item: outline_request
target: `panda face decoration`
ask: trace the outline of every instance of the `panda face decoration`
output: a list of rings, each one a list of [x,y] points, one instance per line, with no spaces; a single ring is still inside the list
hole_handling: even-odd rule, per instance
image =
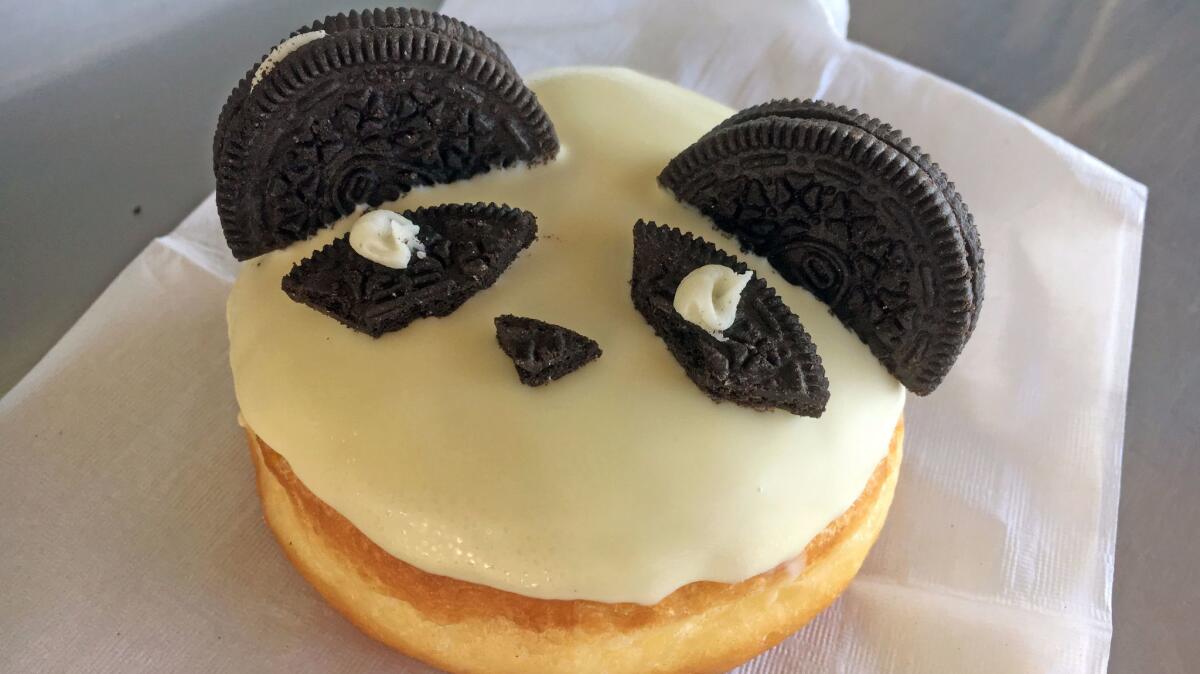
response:
[[[553,123],[496,43],[467,25],[430,12],[389,10],[321,21],[287,39],[238,85],[222,111],[214,144],[218,210],[227,242],[236,258],[247,259],[306,240],[340,218],[393,201],[415,188],[464,180],[495,169],[552,162],[561,150]],[[891,127],[852,110],[814,101],[775,101],[738,112],[670,161],[658,178],[661,185],[774,266],[783,278],[812,292],[864,341],[892,373],[917,394],[931,392],[948,372],[975,325],[982,300],[984,261],[972,217],[938,166]],[[830,397],[830,385],[810,336],[777,293],[738,260],[704,240],[668,227],[640,221],[635,226],[631,301],[696,385],[711,397],[751,407],[819,417]],[[369,209],[348,232],[294,266],[280,283],[289,297],[371,337],[382,338],[421,319],[448,315],[493,284],[537,238],[536,214],[499,203],[447,204],[401,212]],[[599,346],[581,334],[531,318],[507,317],[497,323],[498,337],[525,380],[546,383],[600,356]]]

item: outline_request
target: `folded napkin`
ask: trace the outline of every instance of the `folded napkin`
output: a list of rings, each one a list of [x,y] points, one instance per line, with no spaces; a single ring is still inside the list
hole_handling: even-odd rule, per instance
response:
[[[812,624],[739,672],[844,672],[1103,673],[1111,635],[1111,592],[1122,435],[1145,188],[1034,125],[974,94],[844,39],[848,7],[837,0],[729,2],[469,2],[450,0],[443,11],[479,26],[503,45],[522,73],[569,64],[625,65],[680,83],[738,108],[774,97],[817,97],[858,107],[903,129],[944,167],[971,206],[987,251],[987,295],[977,331],[950,377],[933,396],[908,401],[906,455],[894,506],[880,541],[846,595]],[[211,196],[169,235],[151,242],[31,373],[0,402],[0,671],[127,671],[432,672],[363,636],[328,607],[287,564],[262,522],[228,368],[224,302],[237,267],[224,245]]]

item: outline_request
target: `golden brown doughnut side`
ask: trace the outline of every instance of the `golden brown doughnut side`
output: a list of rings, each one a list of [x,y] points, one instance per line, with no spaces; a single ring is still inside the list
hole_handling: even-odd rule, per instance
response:
[[[537,599],[425,572],[388,554],[307,489],[292,472],[286,460],[246,428],[266,519],[293,565],[336,608],[368,635],[406,654],[454,672],[721,672],[766,650],[804,625],[836,598],[856,574],[884,522],[893,494],[902,454],[903,420],[898,423],[889,450],[855,503],[805,547],[803,569],[790,562],[739,583],[695,582],[680,588],[655,605]]]

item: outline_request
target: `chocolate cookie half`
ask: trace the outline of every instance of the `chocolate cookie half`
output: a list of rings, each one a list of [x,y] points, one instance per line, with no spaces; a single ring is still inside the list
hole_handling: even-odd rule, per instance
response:
[[[507,56],[497,44],[482,32],[456,19],[426,10],[410,8],[387,8],[349,12],[327,16],[291,33],[281,44],[303,35],[323,36],[328,34],[363,28],[409,27],[420,28],[455,39],[491,56],[518,77]],[[265,54],[248,71],[232,92],[223,107],[218,120],[218,128],[225,127],[228,119],[236,117],[250,92],[261,65],[268,59],[269,54]],[[218,132],[214,138],[214,161],[221,156],[226,135]]]
[[[251,70],[230,96],[220,118],[214,144],[218,210],[227,241],[236,258],[246,259],[303,239],[361,205],[375,206],[396,198],[416,186],[450,182],[520,162],[537,163],[554,158],[559,147],[551,121],[494,42],[466,24],[431,13],[414,10],[381,10],[331,17],[300,34],[312,36],[289,45],[285,56],[268,56],[271,68]]]
[[[882,141],[914,162],[933,180],[952,209],[965,246],[972,280],[973,306],[971,331],[975,326],[983,300],[985,275],[983,252],[974,220],[966,204],[939,165],[935,162],[899,130],[878,119],[852,108],[814,99],[778,99],[742,110],[717,126],[713,131],[734,126],[743,122],[771,117],[802,119],[824,119],[856,127]]]
[[[674,296],[687,274],[706,265],[721,265],[741,274],[748,270],[745,264],[708,242],[676,229],[639,220],[634,227],[634,253],[631,295],[636,308],[662,340],[693,382],[715,400],[725,400],[760,410],[777,408],[802,416],[820,417],[830,396],[829,383],[816,348],[797,317],[765,281],[756,276],[743,288],[733,323],[718,336],[685,319],[674,307]]]
[[[939,167],[889,126],[848,109],[812,101],[775,101],[738,112],[672,160],[658,179],[682,201],[696,206],[720,228],[735,235],[744,247],[766,257],[785,278],[815,294],[866,343],[885,366],[913,392],[924,395],[934,390],[951,368],[973,330],[983,297],[983,256],[971,215]]]

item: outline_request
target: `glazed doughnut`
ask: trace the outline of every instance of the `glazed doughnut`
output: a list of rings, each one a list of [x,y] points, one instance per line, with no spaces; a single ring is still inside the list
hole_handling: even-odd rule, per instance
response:
[[[427,573],[386,553],[306,488],[292,472],[286,460],[258,438],[251,429],[246,429],[265,518],[289,560],[325,599],[363,632],[407,655],[454,672],[628,673],[723,672],[775,645],[814,618],[842,592],[856,574],[885,522],[899,473],[904,432],[902,422],[897,425],[888,452],[853,505],[809,543],[800,557],[737,584],[695,582],[682,587],[654,605],[537,599]]]

